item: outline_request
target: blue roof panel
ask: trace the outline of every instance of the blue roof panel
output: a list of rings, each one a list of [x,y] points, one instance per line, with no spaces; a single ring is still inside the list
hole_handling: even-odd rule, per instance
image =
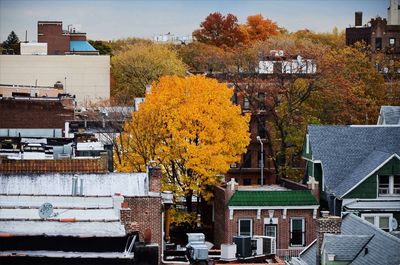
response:
[[[70,51],[73,52],[79,52],[86,51],[90,52],[95,51],[97,50],[87,41],[70,41]]]

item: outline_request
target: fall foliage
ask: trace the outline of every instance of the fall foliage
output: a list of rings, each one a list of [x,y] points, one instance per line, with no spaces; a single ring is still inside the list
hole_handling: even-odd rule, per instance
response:
[[[145,89],[146,85],[150,85],[153,81],[157,81],[161,76],[168,75],[176,75],[183,76],[186,70],[186,66],[182,61],[178,59],[176,53],[166,45],[147,44],[139,42],[138,44],[128,46],[114,56],[111,61],[112,67],[112,74],[116,83],[110,92],[113,99],[125,102],[132,100],[133,97],[140,97],[144,96]]]
[[[236,16],[232,14],[228,14],[225,16],[218,12],[216,12],[208,15],[204,21],[200,24],[200,28],[192,33],[193,37],[198,41],[203,43],[212,45],[223,48],[230,47],[234,47],[245,42],[245,35],[237,21],[238,21]]]
[[[278,26],[276,23],[269,19],[265,19],[261,14],[256,14],[258,15],[248,16],[247,19],[246,30],[248,34],[250,43],[251,42],[258,41],[263,41],[267,39],[271,36],[279,35],[278,34]]]
[[[185,196],[188,210],[191,211],[191,200],[193,195],[199,195],[207,201],[211,198],[210,187],[218,185],[223,178],[220,174],[226,173],[231,164],[240,160],[240,154],[244,153],[249,142],[248,125],[249,117],[241,114],[240,107],[233,105],[230,100],[234,92],[224,84],[219,83],[215,80],[206,78],[202,76],[191,76],[183,78],[175,76],[167,76],[161,78],[159,82],[154,82],[151,93],[146,95],[145,102],[141,104],[139,111],[132,114],[132,120],[124,125],[124,131],[118,141],[123,145],[121,164],[117,165],[117,171],[144,171],[149,161],[154,160],[160,164],[164,172],[163,190],[173,190],[175,196]]]

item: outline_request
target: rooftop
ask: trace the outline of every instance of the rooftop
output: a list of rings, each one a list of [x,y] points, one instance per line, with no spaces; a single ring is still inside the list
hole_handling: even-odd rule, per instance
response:
[[[227,206],[305,206],[318,205],[318,203],[309,190],[278,191],[243,191],[239,190],[234,193],[229,202]]]
[[[339,196],[343,196],[366,176],[374,171],[384,163],[394,157],[399,157],[400,151],[400,126],[380,126],[376,125],[370,126],[339,126],[309,125],[308,130],[313,161],[321,161],[324,175],[324,184],[327,191],[334,193]]]

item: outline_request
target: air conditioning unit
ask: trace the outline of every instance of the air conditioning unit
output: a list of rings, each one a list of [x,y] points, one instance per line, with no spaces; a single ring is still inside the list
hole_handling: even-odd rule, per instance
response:
[[[269,255],[276,254],[276,239],[275,237],[263,236],[255,236],[254,235],[253,240],[257,240],[257,247],[256,254],[259,255]]]
[[[259,237],[254,237],[252,240],[252,254],[257,256],[259,255],[263,255],[263,238]]]
[[[221,256],[220,260],[225,261],[231,261],[236,259],[236,256],[237,248],[236,244],[221,244]]]
[[[242,258],[246,258],[251,256],[252,254],[251,237],[249,236],[234,236],[233,239],[234,242],[237,246],[237,257]]]

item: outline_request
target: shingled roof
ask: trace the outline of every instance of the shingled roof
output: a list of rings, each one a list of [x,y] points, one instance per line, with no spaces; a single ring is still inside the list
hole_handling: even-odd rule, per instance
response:
[[[337,196],[341,197],[360,182],[364,178],[377,169],[393,157],[400,158],[400,126],[332,126],[308,125],[308,131],[313,161],[321,161],[324,177],[324,185],[326,190],[333,193]]]
[[[318,205],[318,203],[309,190],[296,190],[294,191],[236,191],[230,200],[227,206],[253,206],[257,207],[262,206],[304,206],[309,205],[311,206]]]
[[[381,264],[392,265],[396,265],[400,264],[400,257],[399,253],[400,245],[400,239],[376,227],[372,224],[353,214],[349,213],[344,215],[341,226],[341,235],[325,235],[323,246],[326,252],[330,254],[335,254],[335,261],[344,260],[351,261],[351,265]],[[298,258],[292,258],[291,264],[296,265],[316,265],[316,240],[302,252]]]

